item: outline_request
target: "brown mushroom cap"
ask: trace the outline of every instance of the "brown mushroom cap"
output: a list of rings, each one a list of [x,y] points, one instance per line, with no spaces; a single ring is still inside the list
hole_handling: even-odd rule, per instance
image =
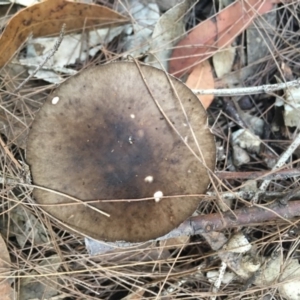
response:
[[[33,183],[83,200],[112,200],[90,204],[109,214],[109,218],[89,207],[52,192],[36,188],[33,193],[38,203],[50,205],[42,208],[71,228],[93,238],[110,241],[123,240],[131,242],[138,242],[156,238],[167,233],[176,227],[195,211],[199,203],[199,198],[191,195],[204,193],[210,183],[206,167],[213,170],[215,162],[215,146],[214,139],[207,126],[206,113],[196,96],[180,81],[171,76],[171,80],[181,100],[188,117],[188,122],[164,71],[142,64],[141,70],[155,98],[178,132],[199,157],[194,155],[167,121],[151,96],[135,63],[129,62],[119,62],[90,68],[69,79],[53,92],[35,118],[27,140],[27,159],[32,171]],[[183,197],[162,198],[158,203],[154,199],[154,194],[160,190],[164,196],[188,195]],[[151,200],[131,201],[118,201],[118,199],[137,199],[151,197]],[[199,146],[195,142],[191,129],[192,128]]]

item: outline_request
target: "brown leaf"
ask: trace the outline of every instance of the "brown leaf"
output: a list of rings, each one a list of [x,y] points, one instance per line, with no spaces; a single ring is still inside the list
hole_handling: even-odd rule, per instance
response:
[[[127,23],[129,19],[106,7],[98,5],[73,2],[71,2],[64,0],[47,0],[45,1],[28,7],[15,14],[14,16],[8,23],[0,38],[0,67],[3,67],[12,57],[17,50],[25,41],[31,33],[36,37],[51,35],[57,35],[60,31],[64,23],[66,27],[66,31],[77,31],[87,27],[89,29],[94,26],[101,27],[106,27],[115,26]]]
[[[3,276],[7,276],[9,271],[10,271],[10,259],[8,251],[5,242],[0,234],[0,275]],[[9,281],[6,279],[0,279],[0,299],[3,300],[11,300],[15,299],[14,296],[14,292],[10,285]]]
[[[203,61],[203,62],[194,67],[187,80],[186,83],[187,86],[192,89],[213,89],[214,87],[214,80],[210,63],[207,61]],[[207,109],[210,105],[214,98],[214,96],[212,95],[197,95],[205,109]]]
[[[272,9],[273,5],[271,0],[245,0],[243,1],[239,0],[221,11],[217,15],[210,18],[201,23],[190,32],[187,37],[180,41],[176,48],[174,50],[170,61],[169,70],[170,73],[179,77],[185,73],[190,71],[191,68],[210,57],[219,50],[227,46],[242,32],[248,27],[256,16],[261,15],[268,12]]]

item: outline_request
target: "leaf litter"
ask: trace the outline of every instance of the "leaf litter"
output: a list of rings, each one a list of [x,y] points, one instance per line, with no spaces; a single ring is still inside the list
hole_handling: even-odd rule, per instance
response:
[[[57,22],[53,31],[41,33],[41,40],[30,39],[30,30],[25,31],[23,36],[17,35],[17,44],[10,38],[0,41],[7,49],[2,56],[1,91],[0,115],[1,137],[1,186],[2,212],[0,229],[11,260],[4,274],[8,278],[1,287],[1,297],[22,295],[22,299],[107,299],[114,297],[120,299],[148,299],[193,297],[217,300],[221,292],[224,299],[244,298],[265,299],[271,295],[276,299],[297,299],[299,282],[297,254],[299,241],[297,212],[289,220],[289,204],[279,206],[284,213],[276,215],[276,220],[267,217],[263,223],[255,222],[255,214],[249,225],[243,225],[251,214],[244,214],[241,221],[238,208],[247,211],[252,196],[260,190],[248,191],[245,174],[256,173],[255,186],[261,187],[266,173],[272,179],[266,191],[254,206],[258,205],[257,216],[277,208],[268,204],[283,199],[293,199],[294,211],[297,211],[298,179],[293,172],[299,170],[297,149],[286,161],[284,168],[273,169],[278,159],[291,144],[298,133],[297,117],[290,122],[287,118],[289,112],[297,116],[297,87],[273,93],[266,92],[258,95],[233,96],[235,87],[254,86],[288,81],[299,78],[299,60],[297,50],[300,6],[297,1],[283,1],[281,5],[273,6],[280,1],[246,1],[257,8],[249,11],[242,23],[241,0],[218,11],[210,0],[205,4],[201,1],[193,5],[188,1],[167,7],[155,1],[155,18],[147,18],[150,13],[148,2],[97,1],[113,10],[109,21],[117,25],[107,31],[120,30],[106,39],[93,40],[89,35],[100,30],[94,22],[91,30],[83,21],[69,30],[76,29],[78,33],[70,35],[77,46],[77,51],[50,58],[47,65],[39,71],[55,72],[56,79],[51,81],[48,74],[29,80],[18,93],[13,92],[51,50],[65,20]],[[96,255],[89,255],[83,238],[61,228],[60,224],[36,207],[31,195],[32,188],[23,184],[28,172],[20,162],[25,161],[26,136],[31,123],[46,97],[57,83],[85,67],[125,58],[129,54],[143,61],[155,61],[151,55],[155,53],[164,67],[179,77],[181,69],[190,70],[189,75],[181,78],[192,89],[228,88],[233,90],[231,100],[210,95],[206,101],[199,97],[209,114],[209,125],[223,154],[219,156],[216,169],[223,172],[223,179],[214,176],[208,193],[202,197],[197,214],[190,220],[201,220],[201,216],[213,216],[221,210],[225,212],[219,215],[223,222],[236,220],[235,227],[217,232],[209,231],[210,222],[205,233],[153,242],[121,248],[119,244],[113,244]],[[235,50],[234,54],[221,56],[218,63],[226,65],[223,77],[209,59],[233,44]],[[237,145],[249,158],[236,164],[233,150]],[[138,5],[148,8],[145,14],[131,13]],[[256,139],[237,139],[241,132]],[[47,46],[46,38],[49,34],[57,36]],[[65,33],[61,47],[65,51],[67,38]],[[179,17],[173,32],[169,27]],[[16,32],[19,25],[17,20],[11,32]],[[270,19],[260,16],[265,13],[272,15]],[[212,20],[223,21],[217,27]],[[192,67],[199,59],[204,61]],[[17,279],[21,284],[11,284]],[[123,12],[116,9],[123,5]],[[25,61],[34,57],[34,62]],[[10,23],[5,22],[7,31]],[[224,109],[225,102],[230,109]]]

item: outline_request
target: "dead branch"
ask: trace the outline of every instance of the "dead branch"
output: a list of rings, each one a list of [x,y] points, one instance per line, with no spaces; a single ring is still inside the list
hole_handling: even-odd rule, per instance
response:
[[[285,220],[300,216],[300,201],[291,201],[286,205],[282,205],[276,202],[266,206],[258,205],[251,207],[246,207],[234,211],[234,214],[229,211],[224,213],[217,213],[205,215],[200,215],[189,219],[183,223],[176,229],[159,239],[163,239],[185,235],[192,235],[210,232],[213,231],[220,231],[225,229],[243,226],[248,226],[252,224],[257,224],[278,219],[281,218]]]

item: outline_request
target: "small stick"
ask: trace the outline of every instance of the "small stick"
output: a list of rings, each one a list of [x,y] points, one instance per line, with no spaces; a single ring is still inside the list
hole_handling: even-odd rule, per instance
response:
[[[275,220],[280,218],[285,219],[289,219],[300,216],[300,201],[292,201],[284,206],[276,202],[265,206],[261,206],[245,207],[241,209],[234,210],[234,215],[230,212],[220,213],[216,213],[205,215],[201,215],[191,218],[183,223],[176,229],[158,239],[165,239],[185,235],[192,235],[210,232],[213,231],[221,231],[225,229],[243,226],[248,226],[251,224],[258,224],[269,221]]]
[[[228,200],[245,199],[250,200],[253,196],[254,192],[240,191],[236,192],[225,192],[216,194],[215,192],[207,192],[207,195],[211,198],[220,197],[221,199]],[[275,200],[279,198],[289,197],[289,199],[294,199],[300,198],[300,191],[297,191],[293,193],[292,197],[288,196],[289,194],[290,196],[290,192],[268,192],[268,191],[262,194],[262,195],[264,199],[269,201],[270,202]]]
[[[204,89],[197,90],[199,89],[194,89],[192,90],[195,94],[204,95],[227,96],[234,96],[251,95],[265,93],[269,93],[289,88],[294,87],[296,88],[300,86],[300,79],[297,79],[292,81],[281,83],[264,85],[252,87],[235,88],[227,89],[210,89],[202,90]]]
[[[245,121],[241,118],[239,113],[236,108],[233,102],[230,98],[226,97],[223,100],[223,109],[225,113],[226,113],[235,120],[238,125],[242,128],[248,128],[248,126]]]
[[[225,179],[229,180],[231,179],[242,180],[246,179],[265,180],[263,179],[273,180],[288,179],[288,178],[300,176],[300,169],[282,169],[284,170],[279,170],[275,172],[266,171],[240,172],[215,171],[216,176],[220,179]]]
[[[299,193],[300,189],[300,186],[298,186],[298,187],[289,192],[283,197],[282,196],[279,200],[279,203],[283,205],[287,205],[288,201],[289,201],[294,197],[295,197],[296,194]]]
[[[206,234],[215,231],[221,231],[230,228],[235,228],[241,226],[248,226],[252,224],[261,224],[262,222],[273,221],[281,218],[285,220],[300,216],[300,201],[292,201],[287,203],[287,205],[282,205],[277,202],[264,206],[259,206],[245,207],[234,211],[234,215],[230,212],[209,214],[192,217],[181,224],[180,226],[164,236],[160,237],[156,241],[182,236],[190,236],[198,234]],[[115,248],[130,247],[137,245],[139,243],[134,243],[118,242],[114,243],[110,242],[104,242],[86,239],[87,248],[89,249],[89,253],[92,255],[103,253],[114,250]]]

